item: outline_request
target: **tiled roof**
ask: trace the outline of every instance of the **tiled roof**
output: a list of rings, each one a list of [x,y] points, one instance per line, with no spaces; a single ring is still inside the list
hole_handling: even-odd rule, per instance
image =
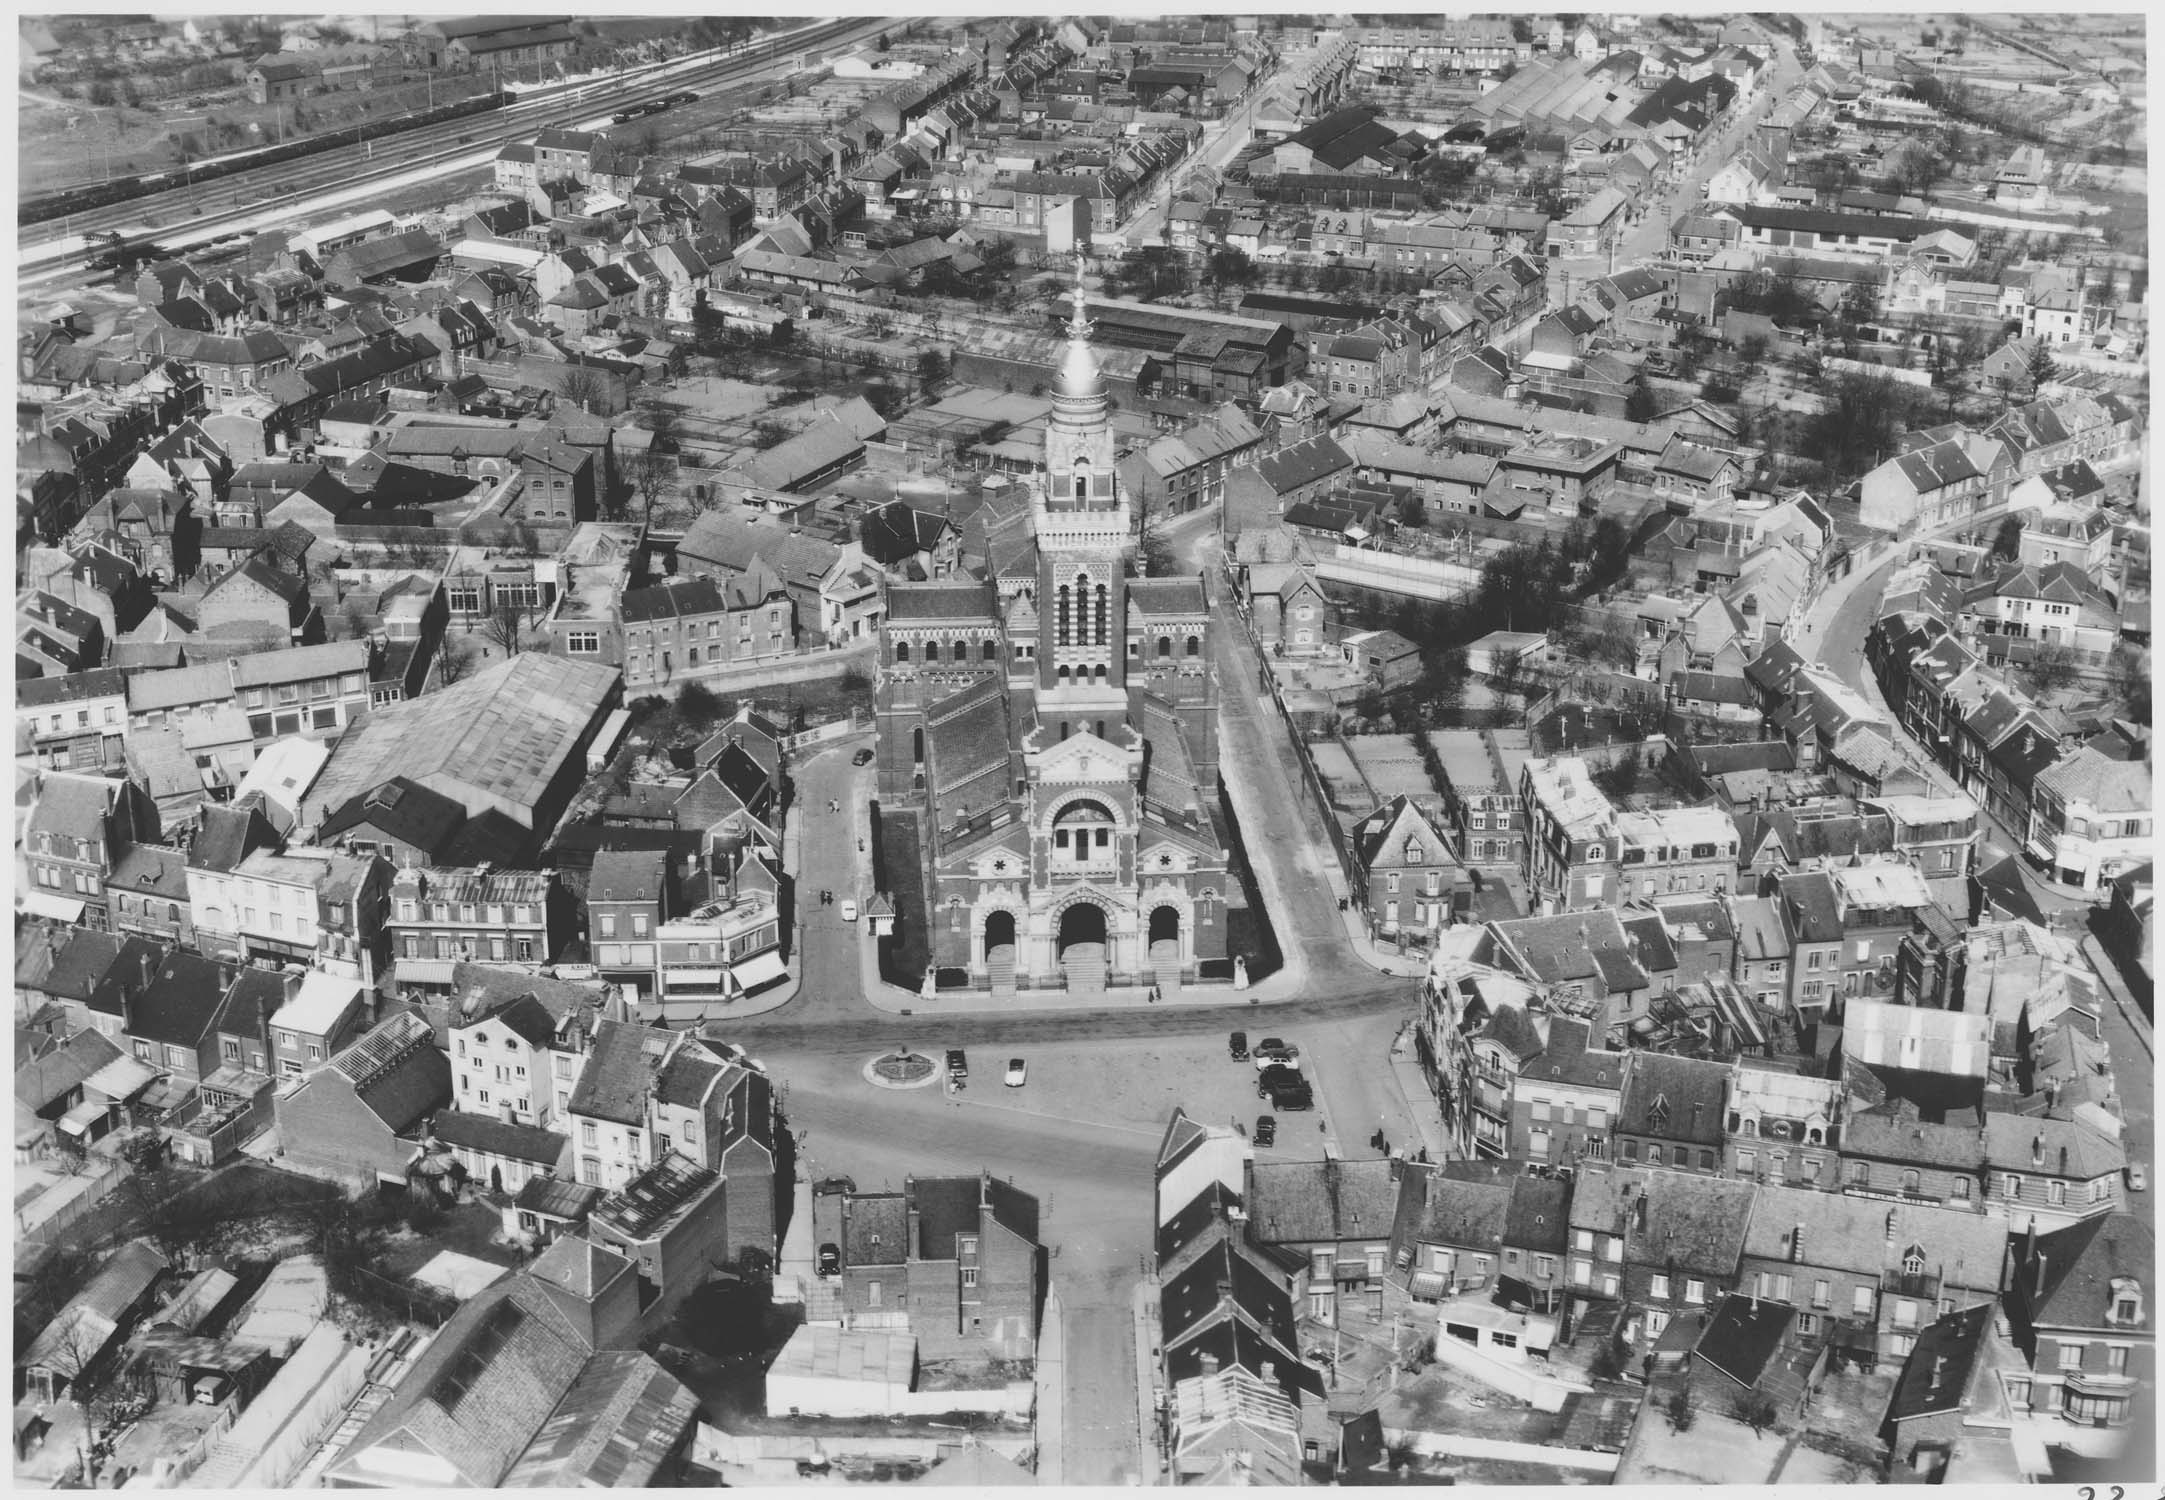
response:
[[[1709,1061],[1650,1052],[1631,1053],[1627,1080],[1616,1126],[1617,1132],[1712,1146],[1722,1145],[1727,1087],[1734,1070],[1729,1065]]]
[[[491,1155],[553,1167],[562,1156],[568,1138],[540,1127],[522,1125],[490,1115],[471,1114],[448,1109],[434,1115],[430,1131],[443,1144]]]
[[[1398,1192],[1393,1163],[1387,1159],[1356,1161],[1329,1159],[1319,1162],[1255,1162],[1247,1184],[1251,1236],[1261,1243],[1290,1244],[1387,1235],[1396,1215]]]
[[[568,1110],[572,1114],[643,1128],[646,1122],[645,1101],[659,1064],[669,1045],[671,1034],[635,1023],[603,1020],[599,1025]]]

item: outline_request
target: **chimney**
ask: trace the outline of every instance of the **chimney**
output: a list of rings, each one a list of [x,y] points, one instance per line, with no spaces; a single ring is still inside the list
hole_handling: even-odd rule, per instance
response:
[[[2040,1131],[2033,1138],[2031,1153],[2031,1163],[2034,1168],[2040,1168],[2044,1165],[2045,1157],[2045,1139]]]
[[[2062,1145],[2059,1149],[2059,1175],[2064,1177],[2068,1174],[2069,1158],[2068,1146]]]
[[[1931,1389],[1936,1390],[1941,1386],[1944,1376],[1947,1360],[1945,1356],[1935,1356],[1931,1376]]]
[[[1642,1195],[1636,1199],[1633,1208],[1634,1231],[1643,1235],[1647,1231],[1648,1221],[1647,1199]]]

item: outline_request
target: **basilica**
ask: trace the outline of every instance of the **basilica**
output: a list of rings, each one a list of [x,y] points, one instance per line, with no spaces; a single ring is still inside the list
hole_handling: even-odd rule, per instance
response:
[[[1218,816],[1217,689],[1210,665],[1208,600],[1199,577],[1139,577],[1137,512],[1117,473],[1109,406],[1078,287],[1045,441],[1045,472],[1032,478],[1027,533],[993,556],[983,580],[896,584],[881,632],[876,698],[879,723],[878,781],[882,806],[917,809],[932,964],[1000,994],[1022,988],[1100,989],[1109,984],[1176,984],[1226,956],[1230,874]]]

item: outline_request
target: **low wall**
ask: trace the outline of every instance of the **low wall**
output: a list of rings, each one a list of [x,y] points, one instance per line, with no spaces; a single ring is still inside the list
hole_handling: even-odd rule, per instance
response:
[[[1602,1474],[1614,1474],[1620,1462],[1619,1454],[1571,1449],[1460,1435],[1385,1429],[1386,1442],[1393,1446],[1406,1446],[1423,1455],[1544,1464]]]
[[[1869,375],[1884,375],[1897,382],[1921,388],[1930,388],[1931,376],[1928,371],[1876,364],[1868,361],[1854,360],[1838,357],[1822,357],[1821,366],[1827,372]]]
[[[1512,1363],[1487,1356],[1458,1339],[1441,1334],[1433,1340],[1433,1354],[1437,1363],[1545,1412],[1561,1411],[1569,1394],[1588,1388],[1559,1381],[1529,1364]]]
[[[727,693],[839,675],[852,666],[869,670],[875,641],[870,640],[844,649],[821,648],[749,665],[722,664],[718,666],[680,667],[674,671],[670,684],[680,686],[687,681],[697,681],[712,690]]]
[[[1335,545],[1328,553],[1319,554],[1315,570],[1323,578],[1384,591],[1437,600],[1459,598],[1479,587],[1481,571],[1471,564]]]

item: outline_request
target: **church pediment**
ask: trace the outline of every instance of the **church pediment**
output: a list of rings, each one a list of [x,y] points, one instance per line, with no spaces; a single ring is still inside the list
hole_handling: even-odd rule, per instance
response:
[[[1089,731],[1080,731],[1031,756],[1030,760],[1039,782],[1065,785],[1126,784],[1133,780],[1131,762],[1139,758],[1129,751],[1113,744]]]

